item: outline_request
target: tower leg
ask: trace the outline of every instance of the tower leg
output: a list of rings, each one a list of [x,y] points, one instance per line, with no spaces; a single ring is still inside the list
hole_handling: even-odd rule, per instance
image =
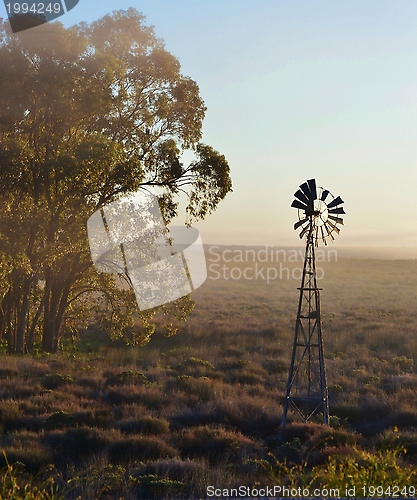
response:
[[[286,424],[288,411],[293,410],[306,422],[311,420],[315,415],[322,414],[323,424],[329,424],[329,414],[328,393],[321,324],[320,295],[320,289],[317,285],[315,261],[315,255],[312,220],[310,218],[310,227],[306,245],[302,279],[301,285],[298,289],[300,292],[290,368],[286,389],[281,427],[281,435]]]

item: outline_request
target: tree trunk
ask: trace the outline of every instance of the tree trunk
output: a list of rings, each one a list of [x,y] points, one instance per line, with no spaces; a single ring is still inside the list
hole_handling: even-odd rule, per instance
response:
[[[44,309],[42,340],[42,350],[45,352],[53,353],[57,351],[57,346],[55,324],[56,313],[59,303],[58,291],[59,284],[51,278],[52,284],[49,283],[49,279],[46,283],[46,293]]]
[[[8,345],[8,350],[9,354],[13,354],[15,351],[14,337],[13,333],[12,316],[12,304],[13,298],[11,288],[7,294],[5,300],[5,319],[7,327],[6,332],[6,337]]]
[[[43,332],[42,347],[45,352],[56,352],[58,348],[63,320],[68,304],[68,297],[71,289],[76,279],[77,274],[79,270],[80,254],[76,254],[72,256],[72,262],[68,263],[69,272],[64,278],[63,276],[48,280],[45,287],[46,292],[45,299]]]
[[[29,278],[25,278],[22,289],[22,301],[21,306],[19,310],[17,318],[16,337],[16,354],[24,354],[25,350],[25,332],[27,324],[27,315],[29,308],[29,298],[31,283]]]
[[[44,321],[43,328],[42,345],[42,349],[44,352],[55,353],[57,350],[57,345],[55,327],[54,321],[51,317]]]

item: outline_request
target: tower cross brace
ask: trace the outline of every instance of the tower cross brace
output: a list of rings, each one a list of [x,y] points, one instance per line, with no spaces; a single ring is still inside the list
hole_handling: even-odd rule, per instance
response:
[[[285,396],[281,428],[281,433],[285,426],[288,412],[292,410],[308,423],[314,415],[322,414],[323,424],[329,424],[329,410],[327,380],[323,350],[323,344],[321,322],[320,297],[320,289],[317,285],[315,255],[315,249],[313,231],[313,216],[310,215],[301,285],[299,289],[299,299],[291,361]]]

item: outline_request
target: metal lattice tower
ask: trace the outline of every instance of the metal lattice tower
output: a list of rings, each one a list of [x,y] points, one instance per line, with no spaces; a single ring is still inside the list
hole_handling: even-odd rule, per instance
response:
[[[315,415],[321,414],[325,425],[329,423],[329,405],[321,323],[320,292],[321,288],[317,286],[315,251],[320,239],[327,246],[327,238],[334,240],[333,232],[340,233],[337,224],[343,224],[343,220],[338,215],[346,213],[340,205],[344,202],[340,197],[334,198],[329,191],[316,187],[315,179],[311,179],[301,185],[299,190],[293,195],[297,198],[291,206],[299,209],[299,221],[294,225],[294,229],[302,228],[300,238],[306,237],[305,255],[301,285],[298,289],[300,291],[291,361],[285,396],[281,432],[284,428],[289,410],[295,411],[304,421],[308,421]]]

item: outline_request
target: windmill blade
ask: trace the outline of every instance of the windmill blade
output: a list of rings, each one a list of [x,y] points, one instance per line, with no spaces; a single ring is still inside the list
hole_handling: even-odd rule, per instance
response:
[[[329,224],[328,220],[325,224],[326,229],[329,237],[330,237],[332,241],[334,241],[334,237],[331,230],[329,230],[328,224]],[[339,231],[336,227],[335,230],[336,230],[338,234],[339,232]]]
[[[310,191],[307,183],[302,183],[304,184],[300,185],[300,188],[309,199],[310,199]]]
[[[304,192],[305,196],[309,199],[310,203],[317,198],[317,194],[315,189],[313,192],[310,188],[310,186],[308,183],[311,181],[308,181],[300,185],[300,189]]]
[[[327,211],[331,214],[345,214],[345,212],[343,208],[341,207],[337,207],[339,208],[333,208]]]
[[[328,218],[335,221],[335,222],[340,224],[343,225],[344,225],[343,220],[344,219],[340,218],[330,215],[328,215]]]
[[[312,198],[313,200],[317,199],[317,192],[316,183],[315,179],[311,179],[307,181],[307,183],[309,187],[310,191],[312,194]]]
[[[307,204],[308,206],[310,203],[310,201],[304,193],[299,189],[295,194],[294,192],[294,196],[300,200],[302,202]]]
[[[296,208],[303,210],[305,210],[309,208],[308,206],[302,203],[298,200],[294,200],[291,205],[291,207]]]
[[[341,204],[344,203],[344,202],[339,195],[338,197],[331,201],[327,206],[329,208],[336,207],[336,206]]]
[[[321,199],[320,197],[321,201],[323,201],[323,203],[326,199],[329,193],[329,191],[328,190],[324,190],[321,195]]]
[[[327,220],[325,224],[326,225],[326,229],[328,230],[330,236],[331,231],[335,231],[338,235],[340,232],[339,228],[337,228],[337,226],[328,220]],[[330,232],[328,226],[330,226],[331,230]]]
[[[310,219],[307,218],[305,218],[298,221],[298,222],[294,224],[294,230],[299,229],[297,228],[301,226]]]

